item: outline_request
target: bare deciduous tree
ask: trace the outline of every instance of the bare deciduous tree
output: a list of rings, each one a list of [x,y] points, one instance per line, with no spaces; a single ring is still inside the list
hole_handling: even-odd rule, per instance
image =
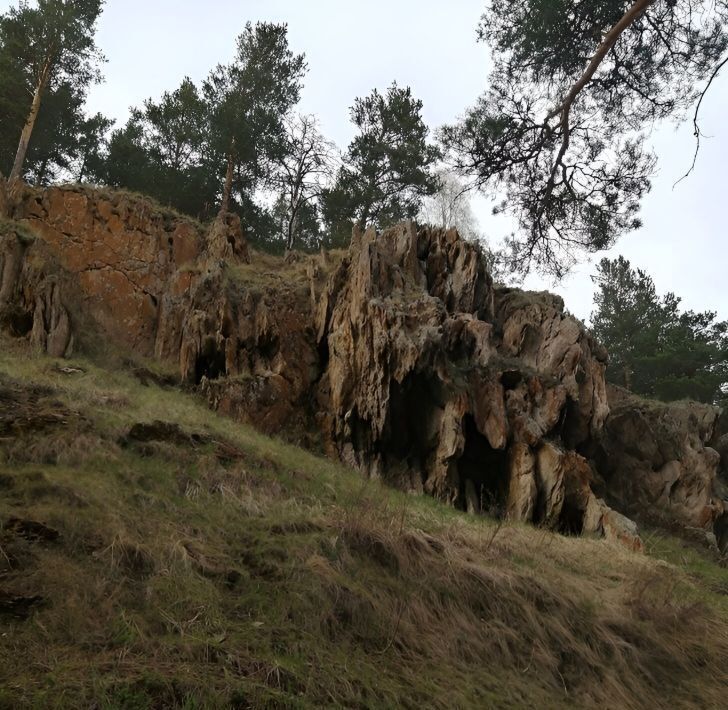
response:
[[[312,115],[297,115],[285,119],[286,137],[285,149],[279,162],[276,181],[286,205],[286,223],[285,227],[286,249],[290,251],[294,247],[302,210],[320,197],[323,190],[333,177],[338,161],[338,153],[335,145],[322,135],[316,117]]]

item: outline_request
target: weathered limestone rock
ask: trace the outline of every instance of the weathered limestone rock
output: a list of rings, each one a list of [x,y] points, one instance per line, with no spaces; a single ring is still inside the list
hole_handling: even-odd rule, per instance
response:
[[[637,525],[630,519],[612,509],[602,500],[592,494],[589,499],[584,521],[583,534],[597,534],[602,536],[606,539],[626,547],[636,552],[644,552],[644,545],[639,535]]]
[[[0,232],[0,328],[15,337],[29,337],[31,343],[38,352],[57,357],[69,356],[73,350],[74,337],[68,307],[68,296],[73,289],[67,277],[57,265],[43,241],[34,240],[11,223],[7,223]]]
[[[516,442],[509,451],[509,490],[507,512],[509,519],[518,521],[529,522],[533,521],[537,501],[538,489],[536,478],[536,459],[530,448],[525,443]]]
[[[600,439],[597,461],[605,481],[608,497],[626,513],[648,519],[676,521],[687,527],[700,528],[710,531],[724,512],[724,504],[717,490],[720,455],[709,445],[713,440],[719,412],[716,408],[694,402],[664,403],[644,400],[630,395],[623,390],[609,387],[612,410]]]
[[[502,335],[500,351],[503,356],[517,359],[520,368],[529,367],[540,373],[547,373],[556,378],[564,392],[550,391],[549,396],[557,400],[546,406],[546,424],[552,423],[555,411],[560,410],[564,396],[578,406],[569,406],[561,435],[570,448],[576,447],[601,429],[609,412],[604,375],[607,353],[585,330],[580,322],[564,313],[564,304],[560,297],[546,293],[528,293],[515,289],[496,290],[496,324]]]
[[[5,178],[0,174],[0,219],[8,217],[10,212],[9,201],[7,186],[7,182]]]
[[[592,475],[589,463],[573,450],[600,430],[608,413],[604,376],[606,356],[578,322],[563,313],[563,303],[554,296],[494,288],[478,248],[460,239],[454,231],[418,229],[410,223],[380,233],[355,231],[350,252],[329,280],[318,301],[316,330],[326,369],[318,387],[319,418],[328,451],[371,475],[382,475],[417,491],[422,490],[471,512],[484,509],[570,532],[581,532],[590,497]]]
[[[155,348],[155,355],[161,359],[179,359],[181,379],[192,384],[204,383],[202,389],[212,407],[241,421],[253,424],[268,433],[279,433],[288,427],[300,430],[313,415],[310,410],[310,396],[314,383],[320,374],[319,361],[313,330],[309,288],[305,275],[300,283],[271,284],[265,288],[229,271],[225,265],[213,264],[195,278],[188,289],[177,295],[169,293],[162,299]]]
[[[0,308],[5,326],[30,339],[40,349],[59,357],[70,352],[77,334],[76,312],[88,314],[106,338],[146,355],[179,363],[181,379],[198,387],[213,408],[272,434],[300,432],[309,437],[315,420],[328,454],[407,490],[427,493],[473,514],[485,511],[572,534],[591,533],[613,538],[639,550],[637,530],[596,496],[621,501],[609,491],[598,491],[592,464],[585,457],[599,437],[609,413],[604,376],[606,354],[555,296],[494,287],[478,248],[460,239],[455,231],[418,229],[410,222],[382,233],[356,231],[346,257],[289,257],[279,273],[264,273],[265,268],[251,261],[238,218],[219,219],[207,234],[192,222],[158,210],[145,200],[72,188],[52,188],[42,193],[27,189],[11,211],[41,237],[31,246],[14,235],[0,237]],[[707,505],[688,484],[683,495],[676,481],[688,483],[690,456],[672,456],[655,469],[641,470],[647,490],[654,486],[651,476],[671,484],[671,496],[684,508],[703,510]],[[701,461],[711,456],[697,445],[692,448]],[[609,486],[620,477],[609,472]],[[76,284],[72,295],[66,276]]]
[[[52,187],[42,192],[26,188],[13,216],[26,224],[39,235],[63,269],[75,276],[83,300],[82,307],[98,324],[107,337],[142,354],[152,355],[154,345],[159,303],[175,274],[195,261],[201,252],[203,236],[192,222],[171,214],[164,214],[148,200],[117,194],[106,194],[80,188]]]
[[[244,237],[239,216],[233,212],[218,216],[211,226],[207,238],[207,255],[213,259],[238,260],[244,263],[250,263],[250,256],[247,243]]]

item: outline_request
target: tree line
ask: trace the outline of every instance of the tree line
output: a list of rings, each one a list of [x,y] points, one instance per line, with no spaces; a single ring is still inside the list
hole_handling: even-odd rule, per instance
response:
[[[601,260],[593,279],[597,287],[591,323],[594,334],[609,352],[608,381],[645,396],[666,401],[688,399],[728,406],[728,321],[719,321],[716,312],[681,310],[681,298],[671,292],[660,296],[651,277],[643,270],[632,266],[629,261],[621,257]]]
[[[179,86],[132,109],[127,124],[115,128],[113,120],[102,115],[86,116],[83,109],[90,85],[101,80],[100,67],[104,59],[94,39],[104,0],[39,0],[33,5],[23,1],[0,18],[0,121],[5,128],[0,136],[0,170],[12,180],[21,179],[43,186],[59,179],[91,182],[140,192],[204,221],[233,209],[240,214],[250,240],[273,250],[346,245],[353,223],[382,227],[418,215],[424,197],[434,194],[440,185],[434,168],[440,157],[422,117],[422,104],[409,89],[393,83],[384,93],[374,90],[369,96],[356,99],[350,115],[357,133],[343,155],[323,134],[315,116],[296,113],[307,68],[304,55],[290,50],[286,24],[248,23],[238,37],[232,62],[216,65],[199,85],[186,77]]]

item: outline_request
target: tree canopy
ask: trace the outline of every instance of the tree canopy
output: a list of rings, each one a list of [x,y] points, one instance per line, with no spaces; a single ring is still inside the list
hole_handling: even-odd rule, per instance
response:
[[[728,398],[728,322],[719,322],[713,312],[680,311],[680,297],[672,293],[659,298],[652,278],[641,269],[635,269],[621,256],[616,260],[603,259],[598,266],[594,280],[597,286],[592,324],[594,334],[606,347],[610,355],[607,379],[642,395],[667,400],[690,398],[709,403],[725,402]]]
[[[220,186],[215,166],[210,164],[208,142],[208,106],[195,84],[186,77],[175,91],[164,93],[158,102],[148,98],[141,108],[133,109],[126,126],[113,132],[109,142],[108,154],[103,171],[102,180],[110,185],[128,188],[151,195],[161,202],[198,217],[209,216],[215,204]]]
[[[518,229],[509,242],[513,266],[525,272],[532,264],[560,275],[580,251],[595,252],[609,247],[621,235],[640,226],[639,202],[648,190],[656,159],[645,147],[645,138],[657,120],[683,116],[722,66],[728,43],[725,27],[726,3],[707,0],[525,0],[519,3],[491,0],[480,25],[479,35],[490,47],[493,64],[487,91],[457,125],[446,127],[441,134],[456,168],[476,185],[506,197],[496,209],[514,215]]]
[[[357,131],[345,154],[334,186],[325,192],[323,210],[328,229],[333,233],[340,233],[345,240],[350,236],[352,221],[363,227],[371,225],[381,228],[398,221],[415,217],[420,209],[423,198],[437,191],[439,184],[433,168],[440,155],[439,149],[428,141],[429,130],[422,118],[422,102],[414,98],[410,88],[401,88],[394,82],[384,96],[375,90],[365,98],[357,98],[351,110],[351,119]]]
[[[219,65],[204,83],[204,93],[209,109],[210,132],[209,141],[210,155],[220,175],[225,175],[221,201],[223,211],[228,208],[233,191],[252,193],[260,180],[264,180],[271,174],[273,161],[280,157],[285,147],[285,133],[284,118],[298,101],[306,68],[304,54],[296,55],[289,49],[286,24],[259,23],[255,25],[248,23],[237,41],[237,51],[233,61],[227,65]]]
[[[257,242],[273,228],[273,217],[255,201],[255,192],[261,187],[273,188],[276,173],[289,145],[286,120],[298,100],[306,67],[303,55],[296,55],[288,48],[287,29],[285,24],[248,23],[237,40],[235,56],[229,64],[217,65],[199,87],[187,77],[176,90],[163,94],[159,100],[147,99],[141,108],[133,109],[126,126],[111,134],[103,182],[143,192],[186,213],[208,219],[218,208],[224,211],[234,208],[243,218],[250,238]]]

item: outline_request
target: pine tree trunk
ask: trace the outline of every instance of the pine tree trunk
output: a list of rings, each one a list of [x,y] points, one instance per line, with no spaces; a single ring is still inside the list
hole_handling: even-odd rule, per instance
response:
[[[235,141],[233,140],[228,154],[226,175],[223,192],[219,216],[223,216],[227,214],[229,210],[233,183],[234,173]]]
[[[45,178],[47,170],[48,162],[48,158],[45,158],[42,162],[38,173],[36,182],[38,187],[43,186],[43,182]]]
[[[85,176],[86,171],[86,167],[88,159],[88,155],[85,153],[80,167],[77,181],[79,184],[82,183]]]
[[[45,69],[36,87],[30,111],[21,135],[13,167],[8,180],[11,184],[20,179],[23,171],[23,167],[27,153],[31,137],[41,104],[43,94],[47,80],[47,72]]]

